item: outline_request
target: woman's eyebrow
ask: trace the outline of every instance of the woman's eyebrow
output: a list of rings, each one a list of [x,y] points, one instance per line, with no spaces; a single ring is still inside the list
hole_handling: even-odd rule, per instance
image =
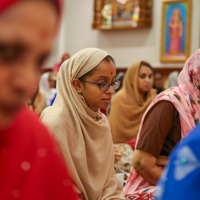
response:
[[[8,47],[14,47],[20,50],[21,51],[27,51],[28,49],[28,45],[26,43],[19,41],[6,41],[0,40],[0,45],[1,49]]]
[[[99,76],[94,79],[97,79],[101,78],[106,79],[110,79],[108,77],[104,76]]]

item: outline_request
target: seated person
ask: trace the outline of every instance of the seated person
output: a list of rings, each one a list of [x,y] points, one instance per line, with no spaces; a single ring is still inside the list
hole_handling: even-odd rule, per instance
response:
[[[166,82],[165,87],[167,89],[171,87],[178,86],[178,79],[179,71],[174,71],[170,73]]]
[[[41,119],[47,125],[54,135],[61,149],[66,162],[68,165],[74,181],[76,190],[82,200],[125,200],[125,198],[120,181],[117,178],[114,169],[114,160],[112,138],[108,121],[106,116],[100,112],[100,109],[106,109],[111,101],[114,90],[118,88],[119,83],[116,79],[116,70],[113,58],[106,52],[102,50],[94,48],[87,48],[80,51],[64,62],[59,71],[57,79],[57,96],[53,105],[47,108],[42,112]]]
[[[121,169],[129,173],[132,165],[133,157],[133,148],[134,150],[137,135],[142,117],[147,108],[156,96],[156,92],[153,88],[153,70],[150,64],[144,61],[140,61],[131,65],[128,69],[125,75],[123,82],[123,86],[121,90],[117,92],[113,98],[111,105],[111,109],[109,117],[109,121],[113,138],[113,143],[121,147],[123,156],[122,155],[122,160],[115,163],[115,170],[119,173]]]
[[[40,115],[42,111],[46,106],[45,92],[44,94],[44,92],[40,92],[39,89],[39,80],[40,74],[38,74],[38,78],[35,83],[31,89],[32,93],[31,91],[31,98],[29,98],[29,99],[26,103],[26,105],[29,109],[30,110],[34,111],[36,114]]]
[[[40,79],[40,86],[39,91],[44,93],[45,95],[46,102],[46,106],[50,106],[52,105],[52,101],[56,100],[55,99],[56,93],[56,76],[51,72],[47,72],[43,74],[42,75]]]
[[[164,91],[163,86],[163,78],[162,74],[158,71],[154,70],[154,81],[153,88],[157,90],[157,94],[162,93],[160,92]]]
[[[143,117],[137,139],[136,149],[133,162],[133,168],[130,176],[125,188],[125,195],[142,195],[145,193],[151,195],[155,192],[155,186],[163,171],[163,167],[165,167],[167,163],[169,154],[178,142],[183,138],[187,136],[190,131],[194,128],[199,121],[200,113],[200,108],[199,104],[200,98],[199,85],[197,80],[200,72],[198,68],[200,64],[200,49],[186,61],[183,69],[180,73],[178,79],[179,86],[170,89],[157,96],[157,97],[148,108]]]

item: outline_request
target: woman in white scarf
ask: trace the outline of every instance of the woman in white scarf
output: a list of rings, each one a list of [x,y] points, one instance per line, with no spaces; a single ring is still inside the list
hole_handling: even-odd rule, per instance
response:
[[[113,167],[114,161],[112,139],[109,124],[106,116],[100,112],[100,108],[106,109],[110,102],[112,94],[115,92],[112,90],[118,88],[119,84],[115,79],[116,71],[113,59],[105,51],[94,48],[87,48],[79,52],[63,63],[59,71],[57,79],[57,96],[53,106],[46,108],[43,112],[41,117],[43,122],[47,125],[54,134],[57,141],[61,149],[73,179],[75,183],[80,197],[84,200],[123,200],[125,199],[121,184],[116,177]]]
[[[51,102],[54,98],[56,93],[56,89],[51,86],[49,80],[51,77],[49,76],[53,76],[48,72],[47,72],[43,74],[42,75],[40,81],[40,92],[41,92],[45,93],[46,105],[46,106],[50,106],[51,104]],[[52,81],[51,79],[50,81]]]

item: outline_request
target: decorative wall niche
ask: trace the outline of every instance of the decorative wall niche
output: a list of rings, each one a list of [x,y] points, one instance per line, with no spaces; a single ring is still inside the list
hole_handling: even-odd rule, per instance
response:
[[[123,29],[129,29],[141,27],[151,27],[152,23],[152,12],[153,0],[94,0],[94,17],[92,27],[94,29],[104,30]]]

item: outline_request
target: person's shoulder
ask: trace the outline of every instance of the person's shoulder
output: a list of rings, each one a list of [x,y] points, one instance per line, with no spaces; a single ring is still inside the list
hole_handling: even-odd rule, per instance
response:
[[[198,148],[199,148],[200,140],[200,133],[199,135],[200,131],[200,124],[198,124],[188,135],[185,139],[184,138],[181,144],[181,146],[188,145],[192,147],[193,148],[197,147]]]
[[[23,108],[20,112],[17,119],[18,123],[22,123],[23,121],[24,126],[26,123],[27,127],[44,127],[40,121],[39,120],[39,115],[35,113],[34,112],[29,110],[25,108]]]
[[[166,111],[172,112],[176,111],[176,109],[172,102],[171,102],[167,100],[161,100],[157,102],[153,107],[155,109],[151,109],[153,110],[157,109],[161,111],[163,110]]]
[[[18,116],[16,125],[17,127],[18,132],[20,132],[20,135],[23,136],[23,135],[27,137],[34,139],[32,140],[44,141],[45,138],[51,140],[51,137],[49,132],[45,125],[42,124],[39,119],[39,116],[33,112],[28,110],[28,109],[23,108],[25,109],[22,109]]]

